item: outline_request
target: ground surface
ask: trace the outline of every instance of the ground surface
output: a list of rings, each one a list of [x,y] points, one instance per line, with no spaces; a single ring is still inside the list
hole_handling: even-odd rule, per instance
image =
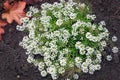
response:
[[[17,31],[15,28],[16,23],[12,23],[14,24],[8,25],[5,28],[6,33],[3,36],[3,41],[0,41],[0,80],[52,80],[49,78],[45,79],[40,76],[39,72],[35,66],[34,68],[34,65],[27,63],[26,59],[27,57],[27,55],[25,55],[25,50],[17,44],[19,44],[19,40],[20,42],[25,34],[26,36],[26,33]],[[120,0],[89,0],[89,3],[92,3],[92,7],[93,13],[97,15],[97,20],[96,18],[95,22],[100,22],[98,21],[105,20],[107,25],[106,28],[110,31],[111,35],[111,36],[115,35],[118,37],[118,41],[114,44],[120,49]],[[107,50],[107,54],[112,54],[113,58],[114,59],[110,62],[109,62],[104,59],[103,58],[102,69],[99,71],[95,72],[95,74],[94,75],[84,74],[81,75],[79,80],[120,80],[120,60],[119,62],[120,56],[120,52],[116,54],[114,54],[112,53],[110,48],[108,49]],[[2,0],[0,2],[0,14],[2,10]],[[47,0],[45,1],[49,1],[51,0]],[[60,79],[58,80],[62,80],[64,79]],[[83,1],[85,0],[80,0]],[[36,4],[35,6],[37,6]]]

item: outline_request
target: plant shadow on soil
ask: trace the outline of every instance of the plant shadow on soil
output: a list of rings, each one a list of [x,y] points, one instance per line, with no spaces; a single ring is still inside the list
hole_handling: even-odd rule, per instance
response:
[[[40,76],[40,72],[38,70],[34,65],[30,64],[26,61],[27,57],[26,53],[25,55],[25,50],[21,47],[19,46],[19,42],[22,41],[23,36],[28,35],[24,32],[20,32],[15,29],[16,23],[12,23],[14,24],[8,25],[5,28],[6,33],[3,35],[3,39],[4,40],[0,41],[0,80],[51,80],[50,76],[46,77],[48,78],[43,78]],[[97,23],[102,20],[103,20],[106,22],[106,26],[107,28],[110,32],[110,38],[114,35],[116,35],[118,37],[118,41],[114,44],[120,49],[120,12],[120,0],[89,0],[89,4],[90,2],[92,4],[92,8],[93,14],[96,14],[97,18],[94,22]],[[80,75],[80,76],[79,80],[120,80],[120,60],[119,62],[120,56],[120,52],[116,54],[113,54],[110,47],[107,47],[109,48],[105,51],[107,52],[103,57],[103,62],[101,63],[102,67],[100,71],[96,71],[93,75],[85,74]],[[110,62],[106,61],[105,57],[106,57],[107,54],[111,54],[113,56],[113,60]],[[48,2],[46,1],[53,2],[57,0],[55,0],[45,0],[41,2]],[[33,4],[35,7],[40,6],[41,3],[36,3],[38,4]],[[2,3],[0,0],[0,14],[2,10],[1,2]],[[64,80],[63,78],[59,78],[58,80]],[[85,1],[83,0],[82,0],[80,1]]]

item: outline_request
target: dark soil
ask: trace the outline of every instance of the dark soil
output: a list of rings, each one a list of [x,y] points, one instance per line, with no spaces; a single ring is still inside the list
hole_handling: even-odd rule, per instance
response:
[[[3,39],[4,40],[0,41],[0,80],[52,80],[49,78],[43,78],[41,77],[39,72],[35,66],[31,64],[30,64],[26,61],[27,57],[26,53],[25,55],[25,50],[21,47],[19,46],[19,42],[22,41],[23,36],[28,34],[24,33],[26,32],[20,32],[15,29],[16,23],[12,23],[14,24],[8,25],[5,28],[6,33],[3,35]],[[95,14],[97,15],[97,19],[95,21],[96,23],[102,20],[106,20],[105,21],[107,25],[107,28],[110,32],[110,36],[116,35],[118,37],[118,41],[114,44],[120,49],[120,0],[89,0],[88,2],[92,4],[92,8],[93,14]],[[115,54],[114,55],[111,51],[111,48],[110,48],[106,50],[108,51],[107,52],[103,58],[103,61],[101,65],[102,65],[102,69],[99,71],[95,72],[95,74],[91,75],[87,74],[83,74],[81,75],[79,80],[120,80],[120,60],[119,62],[120,56],[120,52]],[[111,54],[113,56],[113,60],[110,62],[106,61],[105,57],[107,54]],[[1,0],[0,1],[0,14],[3,8],[2,7],[2,5],[3,1]],[[57,1],[58,0],[45,0],[51,2]],[[38,6],[37,4],[33,4],[34,6]],[[62,80],[64,79],[60,79],[58,80]],[[83,0],[82,0],[80,1],[85,1]]]

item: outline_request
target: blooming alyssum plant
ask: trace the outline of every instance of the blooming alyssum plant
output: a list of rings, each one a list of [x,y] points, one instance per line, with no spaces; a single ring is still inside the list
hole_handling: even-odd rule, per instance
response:
[[[56,79],[61,75],[70,78],[73,73],[79,73],[81,72],[93,74],[96,70],[100,70],[101,69],[101,65],[100,65],[102,57],[102,53],[104,49],[105,46],[106,48],[106,40],[107,40],[109,36],[109,32],[108,31],[104,26],[103,22],[98,23],[100,24],[91,23],[91,21],[95,19],[97,17],[95,15],[91,15],[88,6],[87,6],[83,3],[78,3],[74,2],[71,0],[68,1],[60,0],[60,2],[54,2],[53,4],[47,3],[43,3],[40,10],[31,6],[29,11],[27,13],[27,17],[21,19],[22,25],[22,27],[18,25],[16,28],[20,31],[27,30],[29,33],[29,35],[24,37],[22,41],[18,44],[28,51],[25,53],[28,55],[27,62],[32,63],[36,66],[38,66],[38,70],[40,71],[42,76],[44,77],[48,74],[52,75],[52,79]]]

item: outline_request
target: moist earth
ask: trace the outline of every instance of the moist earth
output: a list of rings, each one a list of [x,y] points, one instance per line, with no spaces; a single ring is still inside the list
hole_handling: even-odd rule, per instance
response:
[[[25,53],[26,50],[19,46],[19,42],[23,40],[21,39],[28,33],[24,32],[17,31],[15,27],[17,25],[14,21],[14,23],[8,25],[4,28],[5,30],[5,34],[3,35],[3,39],[4,40],[0,41],[0,80],[51,80],[50,76],[47,76],[47,78],[42,78],[40,75],[40,73],[37,68],[33,64],[29,64],[27,61],[27,56]],[[106,26],[110,33],[110,38],[115,35],[118,37],[118,41],[113,44],[118,47],[120,50],[120,0],[81,0],[79,1],[83,2],[85,1],[86,3],[91,5],[92,9],[92,13],[96,15],[97,17],[94,23],[97,23],[103,20],[106,22]],[[120,80],[120,60],[119,62],[120,56],[120,52],[115,54],[111,50],[112,48],[109,44],[108,46],[105,50],[102,63],[101,62],[102,67],[100,71],[96,71],[93,75],[87,74],[80,74],[80,76],[79,80]],[[38,3],[34,3],[30,5],[27,5],[26,12],[28,9],[28,7],[32,5],[32,6],[39,7],[41,3],[46,2],[53,2],[58,0],[44,0]],[[106,56],[109,54],[111,54],[113,58],[113,60],[109,62],[106,60]],[[3,11],[3,0],[0,0],[0,15]],[[63,78],[59,78],[58,80],[64,80]]]

